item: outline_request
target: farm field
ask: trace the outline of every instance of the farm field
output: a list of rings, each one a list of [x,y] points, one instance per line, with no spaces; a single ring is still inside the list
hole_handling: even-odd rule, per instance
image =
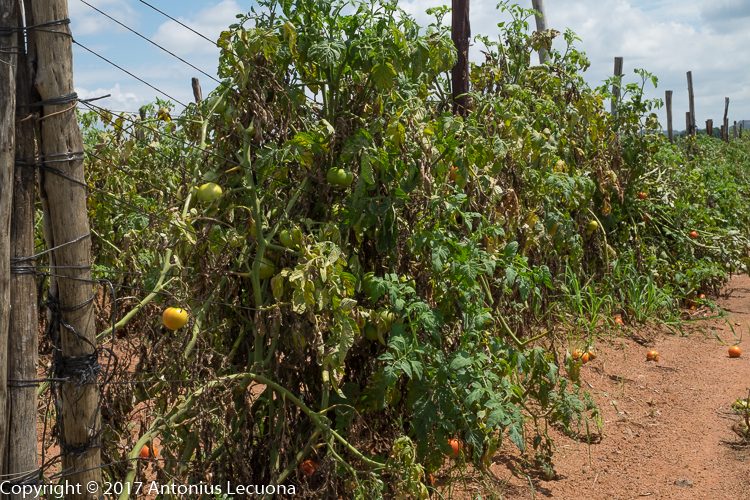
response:
[[[672,97],[649,98],[658,76],[644,69],[630,70],[592,87],[582,76],[591,64],[572,30],[543,29],[543,15],[513,2],[500,2],[496,37],[475,36],[483,60],[468,59],[468,35],[447,6],[429,9],[430,22],[420,24],[395,2],[262,0],[218,35],[217,87],[203,94],[195,79],[193,103],[157,98],[134,113],[109,108],[98,98],[81,99],[72,91],[71,56],[70,20],[49,18],[66,10],[65,0],[26,11],[27,28],[0,30],[19,47],[0,79],[18,97],[0,118],[0,146],[0,223],[0,408],[7,408],[0,429],[0,484],[88,484],[109,498],[368,498],[750,498],[750,136],[726,112],[721,124],[697,127],[692,93],[684,132],[672,120]],[[59,497],[98,498],[93,490]],[[666,105],[670,123],[660,124],[659,114]]]

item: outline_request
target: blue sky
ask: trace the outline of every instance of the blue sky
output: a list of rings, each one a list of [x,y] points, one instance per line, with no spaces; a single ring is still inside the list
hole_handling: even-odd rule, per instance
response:
[[[666,89],[674,90],[675,128],[682,128],[687,107],[686,70],[692,70],[696,92],[697,122],[700,127],[708,117],[718,122],[723,111],[724,95],[731,98],[730,119],[750,119],[750,29],[750,0],[546,0],[548,25],[559,30],[569,27],[583,39],[580,45],[593,63],[585,77],[594,86],[611,74],[614,56],[624,56],[626,73],[631,79],[634,67],[646,68],[660,77],[659,89],[650,91],[651,96],[662,97]],[[108,20],[78,0],[69,0],[74,38],[184,102],[192,100],[190,77],[199,76],[206,94],[213,86],[211,80]],[[208,73],[215,75],[218,52],[212,45],[152,10],[138,0],[86,0],[92,4],[173,51]],[[116,110],[135,111],[142,104],[153,100],[159,94],[76,46],[75,51],[75,80],[78,93],[86,98],[110,93],[114,96],[100,104]],[[235,19],[235,14],[249,10],[253,2],[245,0],[146,0],[213,39]],[[471,0],[472,33],[493,35],[500,19],[495,8],[498,0]],[[419,20],[426,21],[425,8],[450,3],[446,0],[400,0],[399,5]],[[530,7],[531,0],[520,0],[521,5]],[[478,57],[480,48],[474,47],[472,55]]]

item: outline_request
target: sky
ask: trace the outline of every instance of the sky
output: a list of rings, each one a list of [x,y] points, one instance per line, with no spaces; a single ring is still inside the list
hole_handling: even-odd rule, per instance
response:
[[[548,27],[563,31],[569,27],[583,40],[577,44],[589,57],[591,66],[584,76],[591,86],[597,86],[612,74],[614,56],[623,56],[625,81],[635,81],[634,68],[645,68],[659,77],[659,88],[648,88],[647,96],[663,98],[665,90],[674,90],[675,129],[684,129],[684,115],[688,108],[686,72],[692,71],[696,103],[696,123],[700,129],[709,117],[720,124],[725,96],[730,98],[730,121],[750,118],[750,6],[750,0],[545,0]],[[77,41],[142,78],[173,98],[185,103],[192,101],[190,77],[199,76],[205,95],[216,85],[212,80],[109,20],[79,0],[69,0],[72,32]],[[215,76],[218,58],[216,47],[150,8],[139,0],[85,0],[91,4],[180,56],[210,75]],[[74,46],[74,76],[77,93],[83,98],[112,94],[111,98],[97,103],[114,110],[132,111],[162,95],[79,47]],[[236,14],[248,11],[254,2],[246,0],[146,0],[153,5],[213,40],[234,21]],[[471,22],[473,34],[497,35],[497,22],[502,20],[495,7],[499,0],[471,0]],[[424,24],[428,19],[426,8],[451,3],[447,0],[399,0],[399,6]],[[471,59],[479,59],[481,46],[473,45]],[[531,0],[519,0],[521,6],[531,8]],[[664,111],[658,114],[664,126]]]

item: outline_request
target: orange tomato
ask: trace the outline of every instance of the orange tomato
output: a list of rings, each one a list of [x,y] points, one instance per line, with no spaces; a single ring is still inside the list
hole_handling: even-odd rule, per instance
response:
[[[624,322],[621,314],[620,313],[616,313],[613,319],[615,324],[619,326],[624,326]]]
[[[456,182],[458,173],[458,167],[454,165],[455,166],[451,166],[449,173],[449,180],[453,182]]]
[[[659,360],[659,353],[655,350],[649,350],[646,356],[647,361],[651,361],[658,362]]]
[[[148,445],[143,445],[139,453],[138,457],[141,459],[149,459],[151,456],[151,451]]]
[[[450,456],[454,458],[458,458],[460,454],[462,446],[462,442],[458,439],[456,438],[452,438],[448,440],[448,444],[451,448],[451,452]]]
[[[697,239],[699,235],[699,234],[697,231],[693,230],[694,231],[690,231],[689,236],[692,239]]]
[[[581,360],[583,364],[584,364],[588,363],[591,358],[590,359],[590,354],[587,352],[581,356]]]
[[[736,345],[732,346],[728,349],[728,354],[730,358],[738,358],[741,356],[742,352],[739,346]]]
[[[310,477],[316,473],[318,466],[317,462],[311,459],[307,459],[300,463],[299,469],[305,477]]]
[[[169,307],[163,311],[162,320],[165,327],[170,330],[176,330],[186,325],[188,321],[189,315],[185,309],[173,307]]]
[[[643,200],[647,199],[648,195],[645,191],[642,191],[638,192],[637,196],[639,200]]]
[[[583,353],[579,350],[577,349],[572,352],[572,357],[575,361],[576,360],[580,359],[583,355]]]

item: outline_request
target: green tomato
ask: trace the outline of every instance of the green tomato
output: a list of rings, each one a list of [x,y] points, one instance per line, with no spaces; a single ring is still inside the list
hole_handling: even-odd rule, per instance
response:
[[[271,277],[275,274],[275,264],[271,260],[266,257],[261,258],[259,274],[260,279],[267,279]]]
[[[331,185],[343,187],[347,187],[352,183],[353,179],[353,175],[352,173],[341,168],[337,168],[333,167],[327,171],[326,179]]]
[[[196,198],[202,203],[210,203],[220,198],[223,192],[221,187],[218,184],[211,182],[202,185],[197,189]]]
[[[292,249],[296,246],[294,240],[290,231],[286,230],[282,230],[279,235],[279,241],[284,247]]]
[[[368,321],[364,328],[364,334],[367,339],[371,341],[375,341],[379,340],[378,329],[373,323]]]
[[[587,225],[586,229],[588,233],[592,233],[598,229],[599,225],[597,221],[595,220],[591,220]]]

